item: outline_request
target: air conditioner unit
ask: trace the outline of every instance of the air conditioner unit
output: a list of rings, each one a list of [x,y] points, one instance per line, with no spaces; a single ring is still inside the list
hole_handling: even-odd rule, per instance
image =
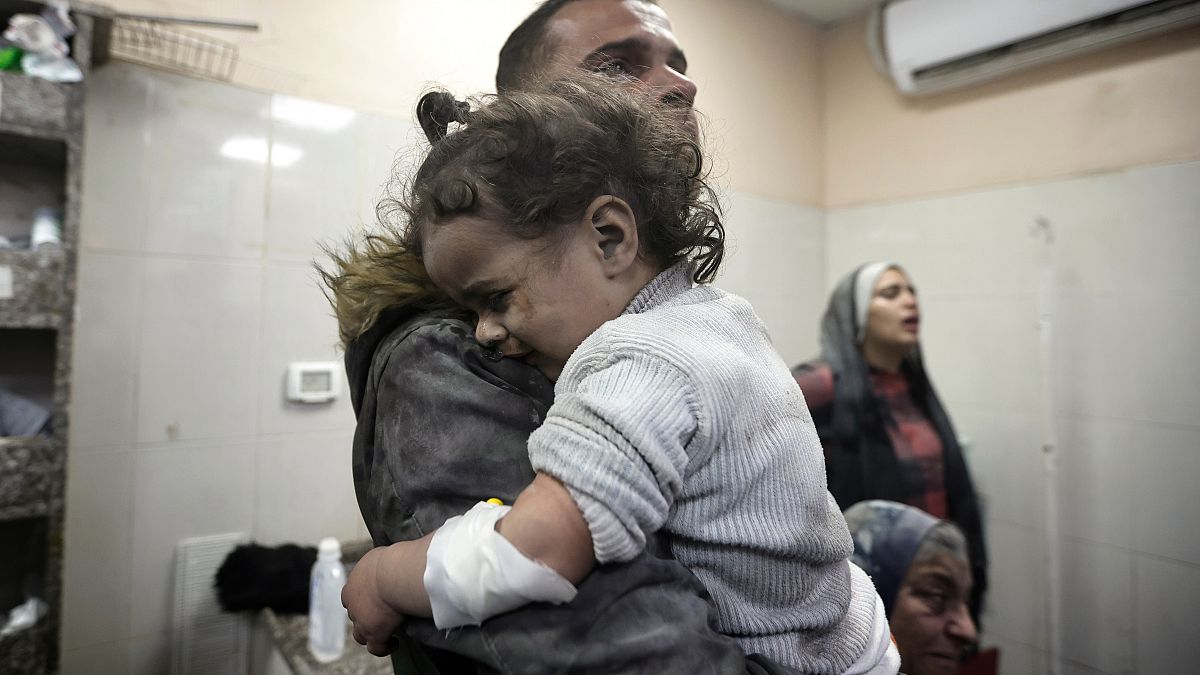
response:
[[[868,28],[868,41],[879,67],[891,75],[900,91],[914,96],[951,90],[1066,57],[1200,21],[1200,0],[945,0],[884,0],[872,13]]]

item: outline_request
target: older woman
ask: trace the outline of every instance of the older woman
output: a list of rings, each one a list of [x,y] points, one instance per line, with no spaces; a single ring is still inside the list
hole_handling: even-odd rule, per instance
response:
[[[954,429],[924,369],[918,337],[920,316],[915,287],[901,266],[890,261],[864,264],[842,279],[833,292],[821,325],[821,359],[795,367],[793,373],[805,396],[824,447],[829,489],[842,509],[865,499],[888,499],[918,507],[933,516],[953,521],[966,536],[974,585],[971,607],[977,622],[987,581],[987,563],[981,519],[976,496]]]
[[[871,576],[882,599],[901,658],[901,671],[907,675],[952,675],[960,672],[960,664],[975,645],[977,638],[976,628],[966,605],[972,583],[965,538],[956,526],[948,521],[935,518],[915,507],[882,500],[859,502],[845,511],[845,515],[854,543],[853,560]]]

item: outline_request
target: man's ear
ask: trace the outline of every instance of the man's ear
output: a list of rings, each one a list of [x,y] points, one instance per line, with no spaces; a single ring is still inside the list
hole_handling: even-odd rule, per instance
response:
[[[619,274],[636,261],[639,253],[639,240],[636,219],[630,206],[623,199],[610,195],[604,195],[596,198],[590,203],[584,214],[584,221],[591,229],[602,263],[611,275]]]

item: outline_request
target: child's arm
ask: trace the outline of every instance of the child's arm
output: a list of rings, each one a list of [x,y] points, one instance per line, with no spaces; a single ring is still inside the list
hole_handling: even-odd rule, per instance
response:
[[[435,532],[416,540],[401,542],[372,550],[354,567],[341,596],[354,624],[354,638],[376,655],[388,654],[391,637],[400,624],[403,615],[433,617],[430,600],[424,582],[429,547]],[[562,483],[546,474],[538,474],[530,485],[520,493],[511,511],[496,524],[496,530],[522,554],[547,566],[572,584],[578,584],[595,565],[590,532],[581,512]]]
[[[573,584],[578,584],[591,570],[595,563],[591,533],[582,513],[566,488],[560,481],[546,474],[538,473],[533,482],[519,494],[511,512],[497,523],[497,530],[523,554],[548,566]]]
[[[366,646],[369,652],[377,656],[385,656],[395,648],[393,637],[406,615],[430,617],[431,613],[428,596],[425,592],[422,580],[426,554],[432,534],[416,540],[400,542],[387,546],[372,549],[355,564],[342,591],[341,599],[353,624],[353,636],[358,643]]]

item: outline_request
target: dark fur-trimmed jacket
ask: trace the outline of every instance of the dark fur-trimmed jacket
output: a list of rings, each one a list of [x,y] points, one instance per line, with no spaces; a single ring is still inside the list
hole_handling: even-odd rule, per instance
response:
[[[353,474],[359,507],[376,546],[418,538],[439,527],[449,517],[463,513],[480,500],[497,497],[509,504],[534,477],[525,446],[528,434],[542,422],[552,400],[553,385],[536,370],[513,360],[495,358],[472,338],[471,324],[449,313],[413,317],[395,310],[383,314],[374,326],[346,349],[346,366],[358,422],[353,447]],[[425,662],[423,672],[462,673],[779,673],[792,672],[757,657],[745,658],[735,641],[715,632],[715,611],[704,588],[685,567],[648,549],[629,563],[597,567],[578,587],[577,598],[564,606],[534,604],[494,618],[479,626],[438,632],[430,620],[409,620],[405,627],[411,641],[403,644],[399,658]]]

